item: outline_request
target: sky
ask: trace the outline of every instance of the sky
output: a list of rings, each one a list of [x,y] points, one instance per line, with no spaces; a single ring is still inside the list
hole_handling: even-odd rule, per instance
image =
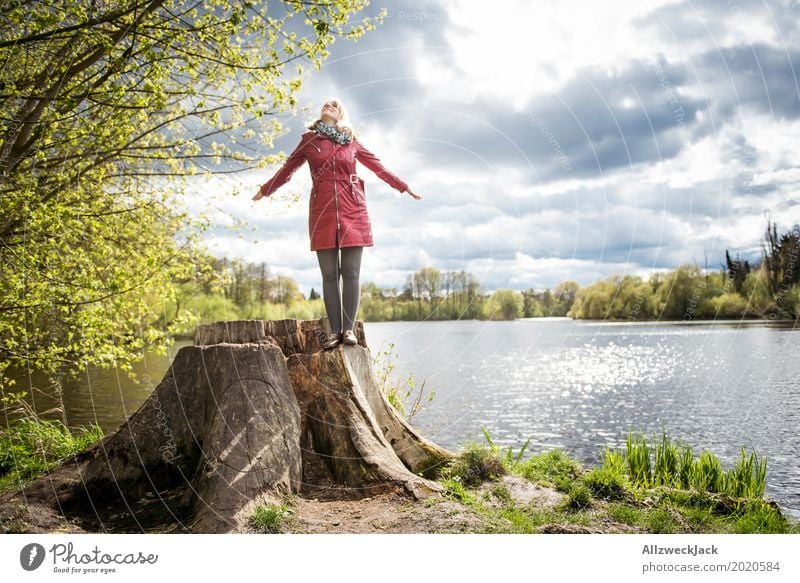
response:
[[[321,72],[309,66],[296,115],[283,119],[289,131],[263,154],[290,153],[326,98],[337,96],[345,103],[363,144],[423,198],[418,201],[389,187],[363,165],[357,171],[365,180],[374,244],[363,252],[360,282],[401,290],[408,276],[423,267],[472,272],[488,294],[499,288],[543,290],[570,279],[584,286],[614,273],[646,276],[690,261],[719,270],[726,252],[757,262],[768,217],[784,232],[800,221],[800,70],[800,1],[495,1],[386,1],[373,3],[363,14],[373,15],[386,6],[385,22],[356,42],[337,39]],[[311,177],[306,164],[273,196],[253,203],[248,196],[230,196],[230,176],[204,184],[201,207],[211,209],[215,226],[205,234],[206,247],[215,255],[268,264],[271,272],[295,278],[304,294],[322,289],[316,254],[310,251],[307,218]],[[234,176],[253,194],[277,171],[277,165]]]

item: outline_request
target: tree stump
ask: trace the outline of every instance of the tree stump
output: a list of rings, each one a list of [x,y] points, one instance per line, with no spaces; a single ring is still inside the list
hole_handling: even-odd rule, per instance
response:
[[[35,531],[72,518],[75,530],[110,532],[192,532],[215,533],[242,531],[255,505],[278,501],[288,493],[330,498],[356,498],[398,488],[418,500],[443,489],[431,478],[453,454],[421,437],[388,403],[374,374],[361,320],[355,323],[358,345],[321,349],[329,324],[323,320],[259,320],[229,321],[197,326],[194,345],[180,349],[160,385],[120,428],[57,469],[0,501],[4,510],[24,500],[28,508],[19,518]]]

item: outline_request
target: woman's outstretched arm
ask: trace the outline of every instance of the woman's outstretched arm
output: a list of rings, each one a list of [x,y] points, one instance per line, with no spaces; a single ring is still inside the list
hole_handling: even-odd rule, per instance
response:
[[[382,180],[392,187],[401,192],[408,190],[408,185],[402,180],[384,167],[377,156],[376,156],[366,148],[356,139],[357,152],[356,153],[356,159],[373,172]]]
[[[300,142],[281,167],[272,178],[261,186],[258,193],[254,196],[252,200],[259,200],[260,198],[269,196],[288,181],[295,172],[303,163],[306,159],[303,150],[306,141],[302,138]]]

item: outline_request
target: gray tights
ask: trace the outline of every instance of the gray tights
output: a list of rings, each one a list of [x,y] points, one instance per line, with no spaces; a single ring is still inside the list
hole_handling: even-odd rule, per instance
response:
[[[346,247],[338,248],[317,250],[317,255],[323,279],[323,298],[332,333],[338,333],[345,330],[352,330],[358,308],[360,296],[359,276],[363,247]],[[342,292],[340,297],[339,279],[341,274],[342,282]],[[341,251],[341,264],[339,267],[339,251]],[[344,323],[342,319],[342,311],[344,315]]]

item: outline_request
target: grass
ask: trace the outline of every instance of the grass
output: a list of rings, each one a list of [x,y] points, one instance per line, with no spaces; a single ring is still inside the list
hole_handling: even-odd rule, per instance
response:
[[[603,499],[611,500],[623,498],[626,490],[623,480],[619,475],[611,472],[604,468],[593,468],[585,477],[583,481],[585,485],[589,490],[592,496]]]
[[[766,480],[766,459],[760,459],[754,451],[748,456],[742,447],[742,457],[735,466],[726,470],[715,455],[707,451],[696,457],[690,447],[670,440],[665,433],[648,443],[644,437],[629,432],[625,451],[605,449],[601,466],[588,469],[559,448],[522,459],[521,455],[528,443],[514,456],[510,448],[504,452],[493,441],[484,427],[487,446],[469,441],[442,472],[440,482],[445,487],[445,496],[464,504],[483,518],[484,526],[480,532],[522,533],[539,532],[544,525],[582,525],[599,532],[696,533],[800,533],[800,523],[792,517],[784,516],[774,502],[763,498]],[[522,477],[538,485],[552,488],[562,495],[561,501],[551,506],[535,503],[517,503],[502,478],[510,475]]]
[[[463,448],[459,455],[447,466],[440,473],[440,478],[446,482],[455,482],[467,487],[474,487],[479,485],[484,481],[496,478],[509,472],[507,467],[495,449],[470,441]]]
[[[753,452],[747,455],[743,447],[736,466],[726,470],[715,455],[707,451],[696,457],[691,447],[669,439],[665,433],[648,443],[644,436],[628,433],[625,451],[605,449],[601,466],[588,469],[559,448],[522,459],[530,439],[515,453],[511,447],[504,450],[493,441],[487,430],[482,428],[487,445],[471,441],[441,471],[438,480],[444,487],[446,496],[470,508],[483,518],[482,532],[515,533],[539,532],[545,525],[582,525],[601,532],[609,532],[614,525],[652,533],[800,533],[800,524],[793,518],[784,516],[774,502],[764,499],[767,461]],[[29,416],[13,421],[7,429],[0,431],[0,491],[19,488],[102,438],[103,431],[96,425],[71,430],[59,422]],[[516,476],[561,493],[561,502],[550,506],[534,503],[517,503],[508,487],[501,481],[504,476]],[[259,532],[272,533],[281,532],[294,512],[292,504],[257,506],[250,518],[251,525]]]
[[[546,486],[551,485],[561,492],[568,492],[575,480],[583,474],[584,470],[577,461],[569,457],[567,453],[560,449],[556,449],[533,456],[517,465],[514,472],[532,481]]]
[[[589,507],[592,501],[592,493],[586,485],[582,483],[573,483],[568,492],[567,491],[567,496],[562,508],[569,509],[579,509]]]
[[[392,362],[399,356],[393,352],[395,344],[390,341],[387,350],[378,352],[373,362],[376,375],[381,385],[381,389],[389,402],[407,422],[411,422],[414,415],[424,408],[423,399],[429,403],[435,398],[435,391],[429,391],[425,397],[425,381],[417,387],[413,372],[401,383],[391,375],[396,365]],[[410,408],[406,412],[405,403],[414,393]]]
[[[742,445],[741,458],[734,467],[726,471],[718,457],[709,451],[704,451],[699,457],[695,458],[691,447],[669,439],[664,430],[660,439],[653,438],[653,445],[649,445],[643,435],[635,435],[629,430],[625,453],[606,454],[603,466],[619,473],[623,466],[627,468],[627,476],[634,486],[645,488],[664,486],[726,494],[736,498],[761,498],[765,492],[767,463],[766,458],[760,459],[754,451],[748,457]],[[612,461],[608,455],[615,455]]]
[[[250,517],[250,523],[253,528],[262,533],[273,534],[280,533],[288,517],[294,513],[294,509],[290,507],[286,502],[279,505],[274,504],[262,505],[257,506]]]
[[[482,431],[488,443],[490,448],[497,458],[501,460],[504,466],[511,471],[512,471],[518,466],[525,451],[530,442],[530,437],[522,446],[516,456],[513,455],[513,448],[509,446],[504,454],[501,448],[494,444],[488,431],[485,427],[482,427]]]
[[[35,418],[25,418],[12,421],[7,429],[0,430],[0,491],[20,488],[44,473],[60,465],[71,456],[85,449],[103,437],[103,430],[97,425],[74,429],[70,429],[60,422]]]

